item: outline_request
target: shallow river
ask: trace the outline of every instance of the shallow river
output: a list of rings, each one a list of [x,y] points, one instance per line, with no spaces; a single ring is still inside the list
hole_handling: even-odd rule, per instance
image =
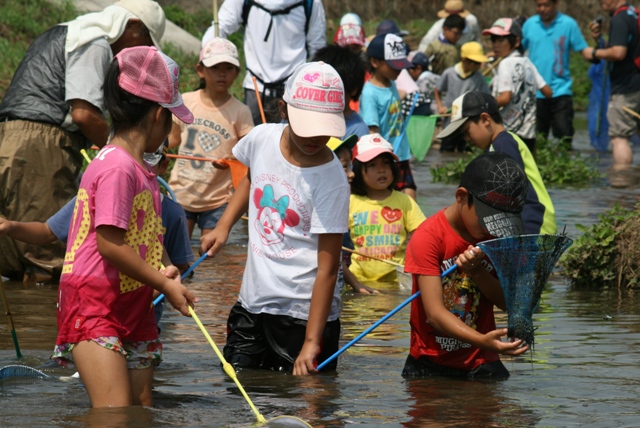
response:
[[[503,382],[460,381],[445,379],[404,380],[400,375],[409,347],[408,306],[339,357],[338,372],[305,377],[295,377],[278,373],[244,370],[238,378],[261,413],[268,419],[281,415],[295,415],[315,426],[341,426],[349,424],[404,426],[508,427],[539,426],[619,427],[640,425],[640,293],[631,291],[572,290],[566,279],[557,273],[553,274],[533,321],[537,328],[535,353],[504,361],[512,376]],[[53,377],[45,380],[14,379],[0,382],[0,426],[31,427],[61,426],[66,427],[247,426],[256,419],[232,380],[225,375],[216,356],[193,320],[181,316],[167,308],[161,324],[165,359],[156,371],[154,386],[155,407],[94,411],[79,380],[63,381],[59,377],[71,375],[74,371],[48,366],[43,370]],[[56,338],[56,286],[28,286],[13,282],[5,283],[23,357],[17,361],[6,317],[0,316],[0,367],[17,363],[40,367],[46,363]],[[235,303],[246,257],[246,224],[237,225],[230,244],[217,259],[203,262],[188,285],[201,300],[196,311],[219,347],[225,344],[225,323],[230,307]],[[640,170],[637,166],[626,175],[628,188],[610,187],[608,176],[588,190],[550,189],[560,228],[565,227],[570,238],[580,236],[576,224],[590,225],[597,220],[597,215],[619,202],[629,207],[639,200]],[[372,296],[345,294],[342,321],[344,342],[350,340],[407,298],[410,292],[381,284],[384,295]],[[455,185],[432,184],[428,166],[456,157],[432,151],[424,162],[413,166],[419,185],[419,202],[428,216],[451,203]],[[609,175],[610,153],[600,157],[600,171]],[[581,133],[577,146],[585,156],[593,155]],[[640,158],[640,147],[634,148],[637,165]],[[504,314],[498,318],[499,325],[507,324]]]

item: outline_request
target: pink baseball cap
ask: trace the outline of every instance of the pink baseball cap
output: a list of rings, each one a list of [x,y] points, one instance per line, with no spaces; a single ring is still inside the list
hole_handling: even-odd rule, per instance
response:
[[[389,153],[397,162],[399,159],[393,151],[393,146],[377,132],[373,134],[368,134],[361,137],[353,150],[353,157],[361,162],[368,162],[383,153]]]
[[[340,26],[334,38],[334,42],[339,46],[344,47],[351,45],[365,46],[365,35],[363,27],[358,25],[352,24],[346,24]]]
[[[511,18],[500,18],[494,22],[490,28],[482,31],[482,35],[487,36],[487,35],[504,36],[513,35],[518,37],[522,37],[522,31],[521,27],[518,22]]]
[[[200,60],[206,67],[210,67],[220,63],[226,62],[234,65],[238,68],[240,66],[237,48],[232,42],[226,39],[218,37],[215,37],[207,42],[200,52]]]
[[[134,95],[147,100],[156,102],[167,109],[183,122],[189,124],[194,121],[194,117],[190,110],[184,105],[179,89],[179,67],[172,59],[161,52],[154,46],[140,46],[124,49],[116,55],[119,65],[120,74],[118,80],[119,86],[124,90]]]
[[[345,107],[344,88],[342,80],[336,70],[331,66],[322,62],[310,62],[297,67],[293,74],[289,77],[285,85],[283,99],[287,104],[287,110],[289,118],[289,123],[295,134],[304,137],[328,136],[342,138],[346,132],[346,126],[343,112]]]

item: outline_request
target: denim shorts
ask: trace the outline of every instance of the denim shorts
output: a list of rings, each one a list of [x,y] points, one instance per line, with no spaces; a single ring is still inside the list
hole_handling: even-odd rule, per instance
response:
[[[226,208],[228,204],[225,204],[221,206],[214,209],[201,212],[197,212],[189,211],[185,210],[186,218],[192,221],[197,224],[200,230],[209,229],[214,229],[220,219]]]

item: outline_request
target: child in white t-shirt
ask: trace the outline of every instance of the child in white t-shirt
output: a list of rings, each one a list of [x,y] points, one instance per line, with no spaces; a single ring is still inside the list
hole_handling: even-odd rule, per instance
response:
[[[537,106],[536,93],[539,89],[547,99],[552,97],[552,91],[529,58],[522,55],[523,49],[521,45],[522,29],[516,21],[510,18],[501,18],[494,22],[491,28],[483,30],[482,34],[491,36],[492,47],[495,54],[501,59],[496,75],[492,81],[492,93],[501,108],[501,114],[505,128],[519,136],[535,157],[536,121]]]
[[[174,118],[170,139],[170,147],[179,146],[179,154],[189,156],[211,158],[213,163],[197,160],[179,159],[175,162],[169,181],[179,203],[186,212],[190,237],[196,224],[204,234],[212,230],[225,209],[233,191],[231,171],[224,159],[233,159],[232,150],[236,143],[252,129],[254,124],[249,108],[231,95],[228,91],[239,73],[239,63],[237,50],[234,44],[226,39],[214,38],[206,43],[200,54],[200,61],[195,68],[201,79],[200,88],[196,91],[183,94],[185,104],[193,112],[195,119],[192,124],[187,125]]]
[[[258,126],[236,145],[232,154],[249,168],[248,174],[238,186],[216,228],[201,238],[202,250],[214,256],[226,242],[233,224],[248,210],[249,245],[247,262],[238,302],[232,309],[227,322],[228,334],[223,356],[234,366],[290,371],[295,375],[313,373],[316,366],[337,351],[340,332],[340,293],[335,286],[341,251],[342,235],[346,232],[349,203],[349,186],[339,161],[327,144],[330,137],[342,137],[345,132],[343,83],[335,69],[321,61],[300,65],[286,83],[281,111],[290,124],[267,124]]]

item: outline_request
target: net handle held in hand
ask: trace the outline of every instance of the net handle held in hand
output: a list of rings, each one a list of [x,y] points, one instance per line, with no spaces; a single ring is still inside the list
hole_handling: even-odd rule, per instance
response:
[[[339,350],[316,367],[318,371],[322,370],[326,365],[335,359],[350,347],[356,343],[373,330],[383,323],[400,310],[416,298],[422,293],[418,291],[412,295],[398,306],[374,324],[368,328],[355,338],[345,345]],[[454,265],[442,273],[440,277],[443,278],[450,274],[458,267]]]

